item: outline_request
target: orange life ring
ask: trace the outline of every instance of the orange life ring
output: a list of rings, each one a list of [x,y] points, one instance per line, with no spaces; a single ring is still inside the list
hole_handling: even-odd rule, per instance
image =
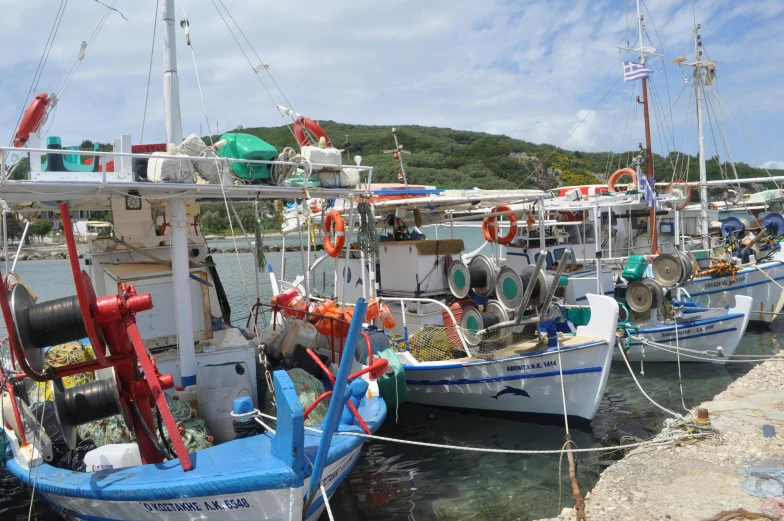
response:
[[[485,240],[489,242],[497,242],[498,244],[505,245],[511,244],[517,232],[517,217],[513,214],[509,214],[508,219],[510,223],[510,228],[506,236],[500,237],[496,237],[495,223],[496,219],[495,214],[484,218],[482,222],[482,230]],[[501,205],[492,209],[492,213],[512,211],[508,205]]]
[[[24,147],[28,140],[31,133],[37,132],[44,120],[46,109],[49,105],[51,100],[46,93],[39,93],[27,108],[20,123],[19,127],[14,138],[14,147]]]
[[[300,146],[318,146],[318,140],[323,137],[325,139],[327,147],[332,145],[329,138],[323,129],[314,121],[308,118],[300,117],[295,120],[293,128],[296,140]],[[313,136],[317,139],[317,142],[314,144],[309,140],[305,133],[305,129]]]
[[[345,243],[345,223],[338,211],[332,210],[326,213],[324,220],[323,229],[324,239],[323,237],[324,248],[327,254],[335,259],[338,256]],[[336,230],[335,237],[335,243],[333,244],[331,235],[333,222]]]
[[[615,186],[619,179],[626,175],[630,175],[632,178],[632,184],[636,189],[637,185],[637,173],[634,169],[628,168],[622,168],[613,173],[610,177],[608,181],[608,191],[612,193],[618,193],[618,190],[616,190]]]

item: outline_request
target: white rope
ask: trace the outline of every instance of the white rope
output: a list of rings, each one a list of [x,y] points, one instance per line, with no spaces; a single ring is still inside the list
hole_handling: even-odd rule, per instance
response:
[[[565,450],[560,449],[548,450],[493,449],[479,447],[450,445],[399,439],[367,434],[360,432],[336,431],[334,435],[354,436],[374,440],[400,444],[448,450],[457,450],[469,452],[526,455],[554,455],[568,452],[579,453],[605,452],[618,450],[618,448],[595,447],[589,448]],[[660,439],[656,439],[632,444],[624,445],[624,450],[643,446],[665,446],[690,438],[704,438],[713,437],[713,434],[697,434],[667,435],[659,434]],[[306,426],[305,429],[319,434],[323,434],[322,430]],[[258,412],[258,416],[274,420],[277,419],[273,416]],[[257,422],[266,426],[260,419],[256,418]],[[679,415],[671,413],[678,418],[683,418]]]
[[[663,411],[677,418],[682,418],[682,416],[670,410],[654,401],[644,390],[640,384],[633,371],[627,357],[624,349],[619,345],[618,347],[620,351],[630,373],[635,383],[643,395],[654,405]]]
[[[723,359],[717,355],[712,357],[708,351],[700,351],[683,348],[678,348],[671,346],[648,340],[642,337],[632,337],[648,346],[668,352],[675,353],[678,351],[683,351],[683,356],[691,359],[725,363],[758,363],[770,361],[777,361],[784,362],[784,357],[776,355],[771,355],[766,358],[765,355],[733,355],[733,357],[758,357],[749,359]],[[694,353],[707,355],[702,357],[686,353]]]
[[[320,490],[322,497],[324,500],[326,510],[330,521],[334,521],[334,517],[329,503],[329,499],[323,484],[323,482],[319,482]],[[314,468],[314,464],[307,455],[304,455],[305,459],[307,460],[311,467],[311,480],[313,479],[312,472]]]
[[[684,398],[683,387],[683,380],[682,376],[680,355],[679,340],[679,334],[678,323],[676,319],[674,326],[675,330],[675,339],[677,351],[677,360],[679,383],[680,395],[683,409],[690,413],[690,410],[686,407]]]

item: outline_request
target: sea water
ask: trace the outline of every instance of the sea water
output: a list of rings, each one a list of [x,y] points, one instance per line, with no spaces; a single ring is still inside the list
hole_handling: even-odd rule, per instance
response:
[[[444,450],[401,444],[367,442],[355,467],[330,501],[336,518],[342,521],[360,520],[445,521],[469,519],[494,521],[529,520],[556,515],[561,508],[573,505],[566,458],[561,462],[557,455],[516,455]],[[564,425],[530,422],[518,417],[498,416],[474,411],[436,408],[408,403],[389,411],[379,436],[449,445],[505,449],[541,450],[560,449],[565,441]],[[667,416],[643,397],[623,363],[612,365],[612,372],[596,418],[588,425],[570,425],[571,437],[579,448],[591,447],[623,424],[641,425],[656,432]],[[237,254],[215,254],[214,259],[231,305],[233,323],[243,325],[256,296],[253,254]],[[730,382],[746,373],[754,365],[746,363],[721,365],[701,364],[682,364],[683,398],[686,407],[693,407],[725,389]],[[16,269],[44,301],[75,293],[68,260],[21,261]],[[642,386],[654,400],[673,411],[683,411],[676,364],[631,364]],[[0,520],[27,519],[31,491],[0,469]],[[767,329],[746,332],[736,353],[771,355],[780,349],[776,333]],[[591,489],[604,468],[612,462],[610,455],[578,455],[577,477],[583,493]],[[42,521],[60,521],[60,515],[39,499],[33,505],[36,518]],[[302,261],[299,252],[286,253],[287,280],[301,272]],[[454,236],[464,238],[468,251],[477,246],[476,231],[456,227]],[[320,288],[323,275],[329,287],[334,277],[334,264],[325,263],[315,276]],[[271,294],[268,273],[259,272],[261,300],[268,301]],[[266,253],[266,260],[280,273],[282,253]],[[270,239],[265,244],[280,245],[280,239]],[[232,246],[232,241],[221,241],[221,248]],[[298,244],[296,238],[287,238],[287,244]],[[238,240],[238,247],[248,247],[244,240]],[[424,230],[433,239],[433,231]]]

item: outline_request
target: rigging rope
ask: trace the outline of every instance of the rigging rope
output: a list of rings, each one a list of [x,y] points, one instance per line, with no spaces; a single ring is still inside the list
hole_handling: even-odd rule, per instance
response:
[[[141,129],[140,140],[140,145],[144,142],[143,140],[149,96],[153,61],[157,29],[157,23],[160,0],[156,0],[156,4],[154,20],[154,25],[151,49],[147,84]]]
[[[12,134],[9,142],[9,146],[13,145],[15,133],[21,122],[27,107],[27,102],[37,87],[44,68],[58,31],[68,0],[62,0],[57,12],[44,49],[40,59],[24,101],[16,124],[12,130]]]

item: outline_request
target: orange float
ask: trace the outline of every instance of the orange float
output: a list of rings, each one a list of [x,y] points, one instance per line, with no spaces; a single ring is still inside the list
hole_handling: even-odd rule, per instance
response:
[[[335,259],[338,256],[345,243],[345,223],[337,210],[331,210],[325,215],[323,226],[324,239],[323,237],[324,248],[327,254]],[[333,244],[331,235],[333,222],[336,230],[334,244]]]
[[[485,240],[489,242],[497,242],[498,244],[505,245],[511,244],[517,232],[517,217],[513,214],[509,214],[508,217],[510,224],[510,228],[506,236],[497,237],[495,228],[496,216],[492,215],[484,218],[482,222],[482,230]],[[504,212],[512,211],[510,207],[506,205],[501,205],[494,208],[491,213]]]
[[[18,129],[14,137],[14,147],[24,147],[28,140],[31,133],[37,132],[43,123],[45,118],[46,110],[51,101],[49,97],[46,93],[39,93],[27,108],[22,118]]]
[[[632,177],[632,184],[636,189],[637,185],[637,173],[634,169],[628,168],[623,168],[614,172],[610,177],[608,181],[608,191],[612,193],[619,193],[615,186],[617,183],[623,176],[628,175]]]
[[[322,137],[324,138],[327,146],[332,146],[329,138],[323,129],[314,121],[308,118],[300,117],[295,120],[293,127],[295,138],[300,146],[318,146],[318,143]],[[311,142],[305,134],[305,129],[317,140],[315,144]]]

